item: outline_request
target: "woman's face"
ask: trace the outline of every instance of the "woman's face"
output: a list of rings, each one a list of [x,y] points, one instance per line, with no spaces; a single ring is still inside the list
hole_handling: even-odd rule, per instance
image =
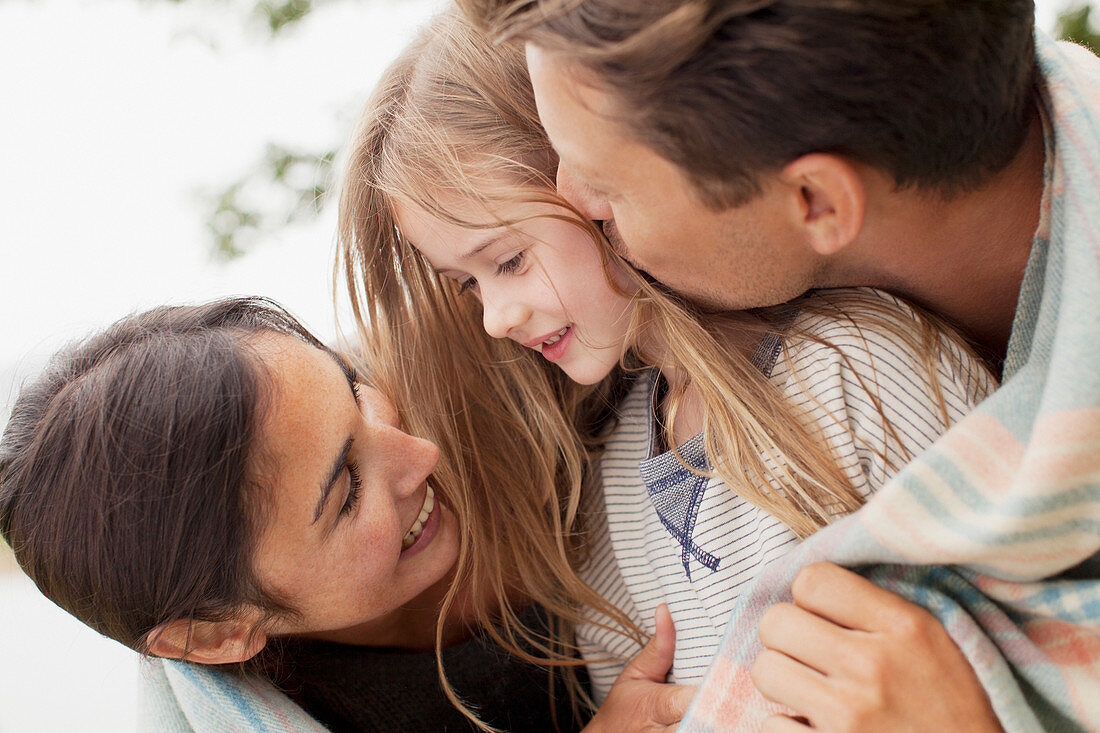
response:
[[[259,435],[259,477],[263,491],[270,490],[270,502],[253,562],[261,586],[288,600],[299,616],[276,625],[273,634],[306,636],[348,643],[377,643],[378,628],[391,628],[403,605],[438,595],[457,559],[459,541],[455,517],[436,499],[433,504],[428,479],[439,458],[437,446],[402,432],[394,407],[376,390],[353,384],[349,371],[332,355],[286,335],[266,334],[253,341],[275,387]]]
[[[628,278],[619,270],[612,273],[620,287],[618,291],[608,281],[597,244],[577,223],[560,219],[568,211],[548,203],[520,203],[504,205],[490,212],[460,202],[450,209],[461,221],[520,221],[512,226],[474,229],[443,221],[411,204],[396,206],[400,231],[442,275],[453,279],[482,301],[484,329],[494,338],[509,338],[540,353],[578,383],[593,384],[607,376],[624,353],[631,312]]]

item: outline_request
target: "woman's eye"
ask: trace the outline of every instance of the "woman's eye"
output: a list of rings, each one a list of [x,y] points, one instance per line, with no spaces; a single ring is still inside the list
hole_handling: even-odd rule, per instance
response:
[[[349,475],[349,490],[346,498],[340,510],[341,517],[352,513],[357,505],[361,496],[362,480],[358,465],[354,462],[349,462],[347,468]]]
[[[510,259],[498,265],[497,272],[498,275],[508,274],[516,272],[522,265],[525,257],[525,251],[521,250]]]
[[[464,280],[459,283],[459,287],[458,294],[461,295],[477,285],[476,278],[471,277]]]

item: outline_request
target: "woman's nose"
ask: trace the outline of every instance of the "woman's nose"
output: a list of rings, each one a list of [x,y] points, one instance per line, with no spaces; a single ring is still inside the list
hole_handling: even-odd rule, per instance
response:
[[[401,422],[395,405],[379,390],[360,383],[358,391],[361,411],[368,422],[400,429]]]
[[[388,470],[390,474],[389,484],[396,496],[404,496],[414,493],[435,468],[440,455],[438,446],[431,441],[414,436],[404,431],[396,409],[392,402],[376,389],[360,385],[360,399],[365,418],[375,428],[371,448],[370,470]]]

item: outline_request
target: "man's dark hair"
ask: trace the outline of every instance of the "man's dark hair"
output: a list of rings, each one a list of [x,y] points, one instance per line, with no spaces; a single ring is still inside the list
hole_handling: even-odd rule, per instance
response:
[[[812,151],[841,154],[889,173],[900,187],[918,187],[947,195],[975,187],[1008,164],[1021,146],[1031,118],[1035,71],[1033,0],[628,0],[458,0],[468,14],[501,37],[517,37],[570,60],[583,82],[609,93],[631,135],[686,171],[708,203],[718,207],[742,203],[757,193],[760,176]]]

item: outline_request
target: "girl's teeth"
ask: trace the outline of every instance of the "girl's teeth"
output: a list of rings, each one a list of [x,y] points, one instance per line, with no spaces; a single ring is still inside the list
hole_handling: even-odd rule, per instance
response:
[[[428,484],[424,503],[420,512],[416,520],[402,541],[402,549],[406,549],[415,543],[423,529],[424,524],[434,508],[434,492]]]
[[[546,346],[552,345],[560,340],[565,334],[569,330],[570,326],[565,326],[559,333],[543,342]]]

